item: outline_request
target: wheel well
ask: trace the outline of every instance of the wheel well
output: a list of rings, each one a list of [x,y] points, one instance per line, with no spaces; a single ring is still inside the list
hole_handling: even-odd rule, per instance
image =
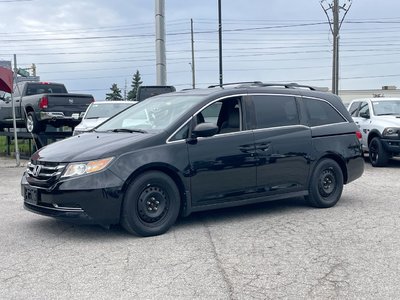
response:
[[[140,168],[131,174],[127,180],[125,182],[122,189],[124,195],[129,185],[135,178],[139,176],[145,172],[152,171],[158,171],[163,173],[169,176],[174,182],[179,190],[181,203],[180,212],[181,214],[183,209],[186,205],[185,188],[183,183],[179,177],[176,172],[165,166],[146,166],[148,167],[144,167]],[[122,211],[122,204],[121,206],[121,213]]]
[[[29,112],[34,112],[34,109],[31,107],[30,106],[26,106],[25,109],[27,115]]]
[[[346,164],[344,160],[340,157],[337,155],[333,154],[329,154],[322,157],[321,157],[319,161],[325,158],[328,158],[334,160],[340,167],[342,171],[344,184],[346,184],[348,179],[348,176]]]
[[[372,139],[376,137],[380,137],[380,135],[376,132],[371,132],[368,136],[368,141],[367,139],[368,145],[367,145],[368,147]]]

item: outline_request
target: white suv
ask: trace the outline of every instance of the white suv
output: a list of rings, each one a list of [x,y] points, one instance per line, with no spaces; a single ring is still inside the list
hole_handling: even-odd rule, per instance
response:
[[[362,135],[362,146],[364,151],[368,151],[371,164],[376,167],[386,166],[391,157],[400,155],[400,98],[394,98],[376,97],[378,98],[360,99],[353,100],[349,105],[348,109],[355,122],[360,128]]]

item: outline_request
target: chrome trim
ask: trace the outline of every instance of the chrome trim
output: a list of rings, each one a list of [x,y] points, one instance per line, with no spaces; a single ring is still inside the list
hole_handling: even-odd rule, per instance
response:
[[[297,125],[291,125],[279,126],[273,127],[261,128],[253,129],[253,132],[265,131],[269,131],[277,129],[286,128],[297,127],[301,127],[307,129],[311,128],[310,127],[305,125],[299,124],[295,124]]]

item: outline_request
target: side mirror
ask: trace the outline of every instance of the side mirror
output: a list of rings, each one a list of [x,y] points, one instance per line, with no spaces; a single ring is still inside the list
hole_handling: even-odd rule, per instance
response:
[[[218,133],[219,128],[218,127],[215,123],[201,123],[197,125],[196,126],[192,131],[193,137],[210,137]]]
[[[360,115],[360,117],[368,119],[370,118],[370,116],[369,112],[361,112]]]

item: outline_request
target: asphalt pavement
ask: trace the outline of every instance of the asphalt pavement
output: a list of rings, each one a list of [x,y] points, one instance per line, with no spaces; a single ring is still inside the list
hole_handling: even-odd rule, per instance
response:
[[[167,233],[158,237],[142,238],[129,235],[118,226],[107,229],[97,226],[86,226],[69,224],[34,214],[23,209],[19,183],[26,164],[24,160],[21,167],[15,167],[15,161],[0,157],[0,299],[364,299],[400,299],[400,179],[400,160],[393,161],[389,168],[374,168],[368,163],[363,177],[345,187],[341,200],[335,207],[328,209],[317,209],[309,207],[302,198],[291,199],[236,208],[197,213],[182,219]]]

